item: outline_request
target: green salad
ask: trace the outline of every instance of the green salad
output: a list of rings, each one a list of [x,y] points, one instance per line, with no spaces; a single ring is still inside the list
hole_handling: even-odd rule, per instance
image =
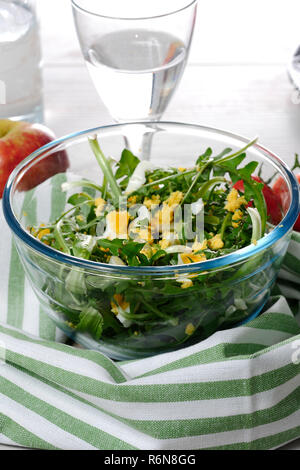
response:
[[[101,184],[85,180],[80,180],[64,183],[61,190],[74,192],[68,199],[69,205],[57,220],[29,228],[31,234],[50,247],[75,257],[115,266],[150,267],[188,265],[223,256],[257,242],[266,233],[267,215],[265,199],[262,192],[263,184],[251,177],[259,164],[255,161],[244,163],[247,148],[254,144],[256,139],[235,153],[227,148],[216,156],[210,147],[196,159],[194,166],[186,168],[162,168],[147,161],[141,161],[125,148],[118,163],[105,156],[96,138],[90,138],[90,144],[103,175]],[[191,337],[206,336],[221,321],[214,319],[213,327],[208,320],[208,330],[203,334],[203,316],[195,313],[201,301],[201,310],[209,312],[213,302],[220,298],[226,308],[235,305],[230,322],[239,320],[245,312],[228,286],[237,276],[235,272],[216,279],[216,274],[178,274],[171,279],[157,281],[146,276],[136,280],[121,276],[113,278],[96,276],[77,268],[69,269],[59,275],[63,283],[56,283],[49,279],[45,283],[44,289],[51,298],[55,299],[55,309],[63,313],[68,326],[75,331],[87,332],[97,339],[104,338],[108,341],[125,341],[130,345],[133,341],[137,348],[160,347],[164,344],[174,343],[181,344]],[[212,275],[220,288],[210,290]],[[244,185],[242,191],[234,186],[242,180]]]

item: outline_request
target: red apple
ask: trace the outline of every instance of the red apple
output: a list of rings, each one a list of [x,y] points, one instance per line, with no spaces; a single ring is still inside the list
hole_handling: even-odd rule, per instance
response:
[[[48,143],[54,140],[55,136],[49,129],[42,125],[38,124],[33,124],[22,121],[0,120],[0,199],[2,196],[4,187],[9,176],[13,169],[24,159],[33,152]],[[55,174],[66,171],[69,165],[68,158],[65,151],[58,151],[37,164],[26,175],[18,184],[18,190],[26,191],[35,187]]]

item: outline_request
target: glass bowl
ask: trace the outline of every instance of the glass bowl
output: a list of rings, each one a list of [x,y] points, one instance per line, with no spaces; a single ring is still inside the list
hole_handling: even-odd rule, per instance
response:
[[[290,170],[275,154],[257,144],[247,150],[247,161],[256,160],[261,164],[261,177],[265,180],[277,174],[282,176],[287,187],[290,200],[290,206],[282,221],[257,243],[216,259],[186,265],[155,267],[134,267],[107,265],[73,257],[57,251],[41,242],[27,231],[28,226],[55,220],[68,206],[67,199],[72,193],[79,192],[77,187],[67,194],[61,191],[61,183],[84,178],[100,183],[101,173],[88,143],[88,137],[98,134],[102,149],[106,155],[119,160],[127,135],[136,132],[151,136],[151,149],[147,149],[152,160],[160,165],[187,166],[194,163],[198,155],[208,147],[212,148],[215,154],[227,147],[237,150],[243,147],[248,139],[223,131],[202,126],[177,123],[160,122],[156,123],[135,123],[111,125],[76,133],[53,142],[38,150],[20,164],[10,176],[3,197],[4,216],[13,233],[17,249],[27,275],[44,310],[66,334],[85,347],[98,350],[115,359],[128,360],[174,350],[199,342],[216,331],[246,322],[258,315],[269,296],[288,246],[293,225],[299,212],[299,196],[298,183]],[[126,328],[112,311],[112,304],[117,294],[126,304],[129,317]],[[99,314],[104,319],[104,328],[101,335],[93,338],[89,332],[91,325],[99,319]],[[183,290],[177,280],[179,276],[190,276],[193,280],[193,286]],[[69,161],[68,170],[64,167],[67,153]],[[135,306],[134,312],[129,308],[132,302]]]

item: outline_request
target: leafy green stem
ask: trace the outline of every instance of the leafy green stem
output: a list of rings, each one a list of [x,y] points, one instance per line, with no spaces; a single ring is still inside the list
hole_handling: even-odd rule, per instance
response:
[[[208,181],[204,184],[202,186],[199,193],[198,194],[199,197],[203,197],[205,194],[212,186],[217,185],[221,183],[223,183],[227,181],[224,177],[215,177]]]
[[[232,216],[233,215],[229,212],[228,212],[223,221],[220,232],[221,238],[222,239],[223,239],[225,231],[231,220]]]
[[[117,206],[119,202],[119,199],[122,195],[121,191],[112,171],[111,166],[107,159],[103,153],[98,142],[97,137],[89,138],[89,142],[94,154],[97,161],[99,165],[102,170],[104,176],[109,184],[113,201]]]
[[[61,231],[61,226],[63,222],[61,219],[56,225],[54,229],[54,235],[63,252],[67,254],[70,254],[70,251],[66,243],[65,242],[63,235]]]
[[[295,171],[293,170],[300,168],[299,155],[297,154],[295,154],[295,159],[293,167],[292,166],[291,171]]]
[[[234,158],[244,153],[248,148],[252,146],[258,141],[258,137],[256,137],[245,145],[244,147],[233,153],[225,157],[221,157],[220,159],[215,159],[214,163],[219,162],[217,163],[225,162]]]
[[[67,191],[72,188],[80,186],[81,187],[88,187],[96,190],[102,193],[103,191],[103,187],[101,187],[94,183],[86,180],[78,180],[80,181],[67,182],[62,184],[62,191]]]
[[[197,170],[193,169],[187,171],[174,174],[168,176],[160,179],[159,180],[155,180],[142,186],[144,187],[142,188],[148,187],[159,184],[168,180],[177,178],[182,176],[191,174],[195,172]]]
[[[252,224],[252,237],[251,241],[252,243],[256,243],[262,236],[262,227],[261,218],[259,213],[257,209],[255,208],[248,207],[247,210],[251,218]]]

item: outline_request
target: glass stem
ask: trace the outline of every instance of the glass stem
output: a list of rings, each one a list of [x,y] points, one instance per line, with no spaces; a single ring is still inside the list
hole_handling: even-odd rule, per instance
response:
[[[124,135],[125,146],[136,156],[141,160],[150,160],[151,156],[152,141],[154,133],[152,129],[150,123],[147,127],[143,124],[137,124],[131,126],[126,129],[126,135]]]

